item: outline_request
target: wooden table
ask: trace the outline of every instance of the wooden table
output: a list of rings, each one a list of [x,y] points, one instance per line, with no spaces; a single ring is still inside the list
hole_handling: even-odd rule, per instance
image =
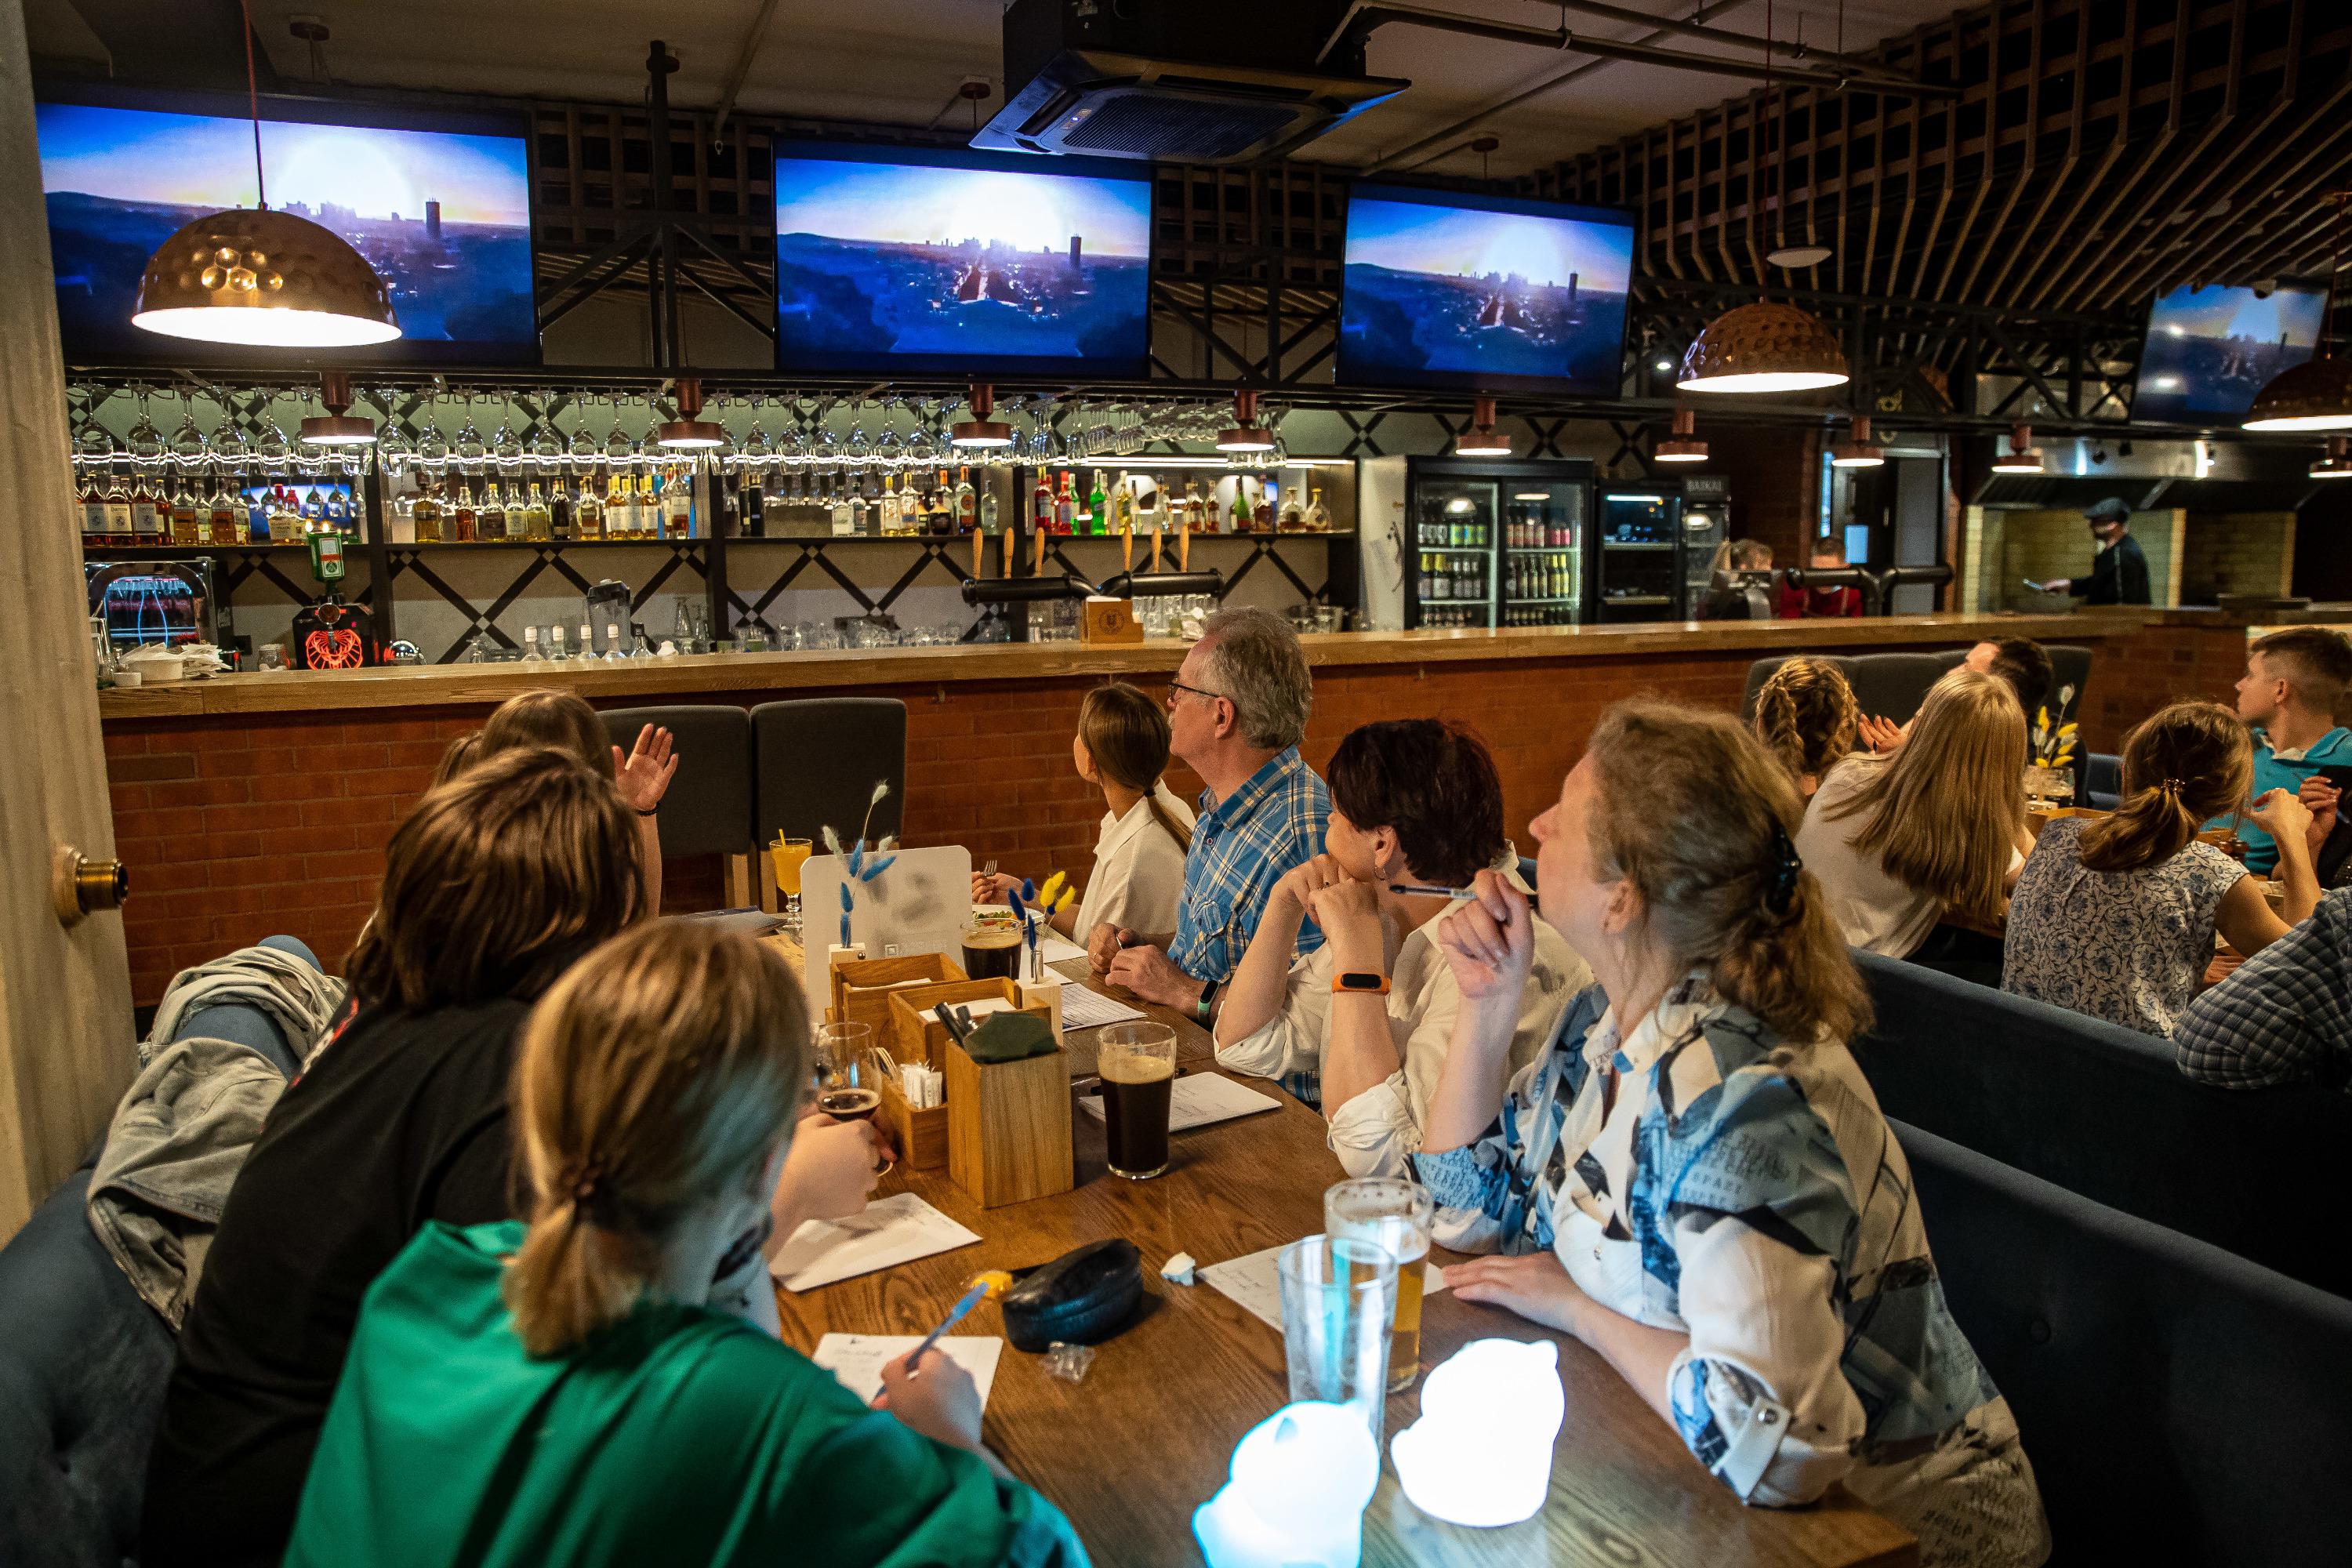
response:
[[[983,1212],[940,1173],[894,1172],[885,1189],[912,1192],[983,1237],[980,1244],[800,1294],[778,1291],[784,1339],[809,1351],[824,1332],[926,1333],[979,1269],[1037,1265],[1085,1242],[1123,1235],[1143,1252],[1147,1297],[1137,1321],[1102,1346],[1082,1384],[1050,1378],[1038,1357],[1006,1349],[986,1411],[985,1438],[1010,1467],[1063,1508],[1104,1568],[1200,1563],[1190,1515],[1225,1481],[1231,1453],[1243,1435],[1288,1399],[1282,1336],[1206,1283],[1182,1288],[1157,1279],[1158,1267],[1178,1250],[1212,1264],[1320,1231],[1322,1192],[1342,1175],[1320,1117],[1262,1079],[1252,1082],[1281,1101],[1277,1110],[1173,1136],[1173,1168],[1160,1179],[1130,1183],[1106,1173],[1101,1124],[1074,1111],[1077,1187],[1057,1197]],[[1424,1367],[1479,1337],[1557,1341],[1568,1405],[1548,1505],[1535,1519],[1504,1531],[1474,1531],[1436,1522],[1410,1505],[1388,1464],[1365,1520],[1365,1563],[1606,1565],[1610,1568],[1915,1564],[1916,1549],[1907,1533],[1842,1492],[1806,1510],[1748,1510],[1697,1466],[1674,1433],[1596,1353],[1498,1310],[1464,1303],[1448,1292],[1428,1297],[1423,1318]],[[1198,1071],[1213,1057],[1210,1037],[1181,1014],[1153,1005],[1147,1012],[1178,1027],[1180,1064]],[[1391,1435],[1419,1417],[1416,1389],[1389,1399],[1386,1429]],[[1091,1030],[1070,1037],[1074,1073],[1092,1068]],[[982,1307],[962,1331],[1001,1332],[992,1307]]]

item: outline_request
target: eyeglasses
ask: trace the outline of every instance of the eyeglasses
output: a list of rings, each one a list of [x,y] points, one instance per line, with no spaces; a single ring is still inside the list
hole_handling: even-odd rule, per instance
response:
[[[1171,689],[1166,704],[1172,711],[1178,693],[1187,693],[1209,700],[1232,700],[1223,694],[1191,686],[1171,679]]]

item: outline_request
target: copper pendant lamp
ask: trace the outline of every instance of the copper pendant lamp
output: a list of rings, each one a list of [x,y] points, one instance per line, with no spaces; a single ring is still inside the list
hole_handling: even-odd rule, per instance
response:
[[[2015,474],[2038,474],[2044,471],[2044,463],[2042,452],[2033,446],[2030,426],[2021,423],[2011,426],[2008,452],[1997,455],[1990,467],[1991,472]]]
[[[1655,442],[1652,460],[1662,463],[1693,464],[1706,462],[1710,455],[1707,444],[1696,437],[1694,410],[1679,405],[1675,409],[1669,436]]]
[[[727,437],[723,426],[699,417],[704,402],[698,378],[680,377],[676,384],[675,397],[679,418],[657,424],[653,433],[656,446],[672,450],[709,450],[726,445]]]
[[[1857,415],[1852,418],[1849,440],[1832,446],[1831,452],[1831,462],[1833,467],[1844,468],[1875,468],[1885,465],[1885,450],[1873,438],[1870,416]]]
[[[320,400],[329,412],[325,415],[307,416],[299,424],[299,439],[308,446],[346,447],[373,445],[378,436],[373,421],[347,414],[353,396],[348,374],[341,372],[326,372],[321,374]]]
[[[1474,397],[1471,425],[1454,440],[1454,456],[1481,458],[1507,458],[1513,455],[1512,442],[1496,429],[1497,420],[1496,403],[1493,397]]]
[[[2325,455],[2309,468],[2309,479],[2327,480],[2352,479],[2352,437],[2333,435],[2327,438]]]
[[[317,223],[267,208],[249,12],[242,2],[257,175],[257,209],[232,208],[201,216],[174,232],[148,260],[136,297],[131,324],[160,334],[213,342],[310,349],[374,345],[401,337],[401,329],[383,281],[349,242]]]
[[[1216,450],[1230,454],[1253,454],[1273,451],[1276,444],[1272,431],[1262,424],[1259,416],[1259,395],[1255,390],[1241,389],[1234,394],[1234,426],[1223,430],[1214,444]]]
[[[969,386],[968,399],[971,418],[956,423],[950,429],[949,444],[959,448],[994,449],[1008,447],[1013,444],[1013,437],[1011,425],[993,419],[992,385],[975,382]]]
[[[2336,277],[2343,265],[2343,228],[2347,191],[2336,192],[2336,237],[2325,310],[2314,358],[2281,373],[2260,390],[2251,405],[2242,427],[2251,431],[2326,431],[2352,429],[2352,361],[2334,357],[2328,351],[2336,299]]]

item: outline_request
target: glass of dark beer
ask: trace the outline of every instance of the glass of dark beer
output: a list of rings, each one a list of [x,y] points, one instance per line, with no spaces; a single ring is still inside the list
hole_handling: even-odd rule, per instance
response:
[[[1108,1169],[1115,1174],[1138,1181],[1163,1174],[1170,1163],[1169,1126],[1176,1056],[1176,1033],[1167,1025],[1143,1022],[1108,1026],[1100,1032],[1097,1058],[1107,1125]]]
[[[1024,940],[1017,925],[973,924],[966,928],[961,943],[966,976],[974,979],[999,977],[1017,980]]]
[[[824,1022],[814,1026],[816,1098],[818,1110],[838,1120],[870,1120],[879,1108],[880,1095],[864,1055],[876,1042],[872,1026],[860,1022]]]

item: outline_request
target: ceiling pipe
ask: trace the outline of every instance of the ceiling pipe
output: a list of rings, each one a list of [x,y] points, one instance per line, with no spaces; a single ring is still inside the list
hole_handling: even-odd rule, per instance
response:
[[[761,4],[743,38],[730,67],[715,112],[710,132],[715,143],[721,136],[776,9],[777,0],[761,0]]]
[[[1387,0],[1355,0],[1318,58],[1318,62],[1351,33],[1364,34],[1394,22],[1504,41],[1752,80],[1767,74],[1765,66],[1733,58],[1698,54],[1653,45],[1580,35],[1566,27],[1548,28],[1500,22]],[[1777,68],[1771,72],[1776,80],[1836,90],[1853,89],[1922,99],[1957,100],[1959,89],[1953,86],[1918,82],[1870,70],[1838,68],[1821,70],[1801,66]],[[1764,49],[1767,39],[1703,29],[1707,37],[1730,44],[1747,43]],[[1635,16],[1637,20],[1654,24],[1660,19]]]

